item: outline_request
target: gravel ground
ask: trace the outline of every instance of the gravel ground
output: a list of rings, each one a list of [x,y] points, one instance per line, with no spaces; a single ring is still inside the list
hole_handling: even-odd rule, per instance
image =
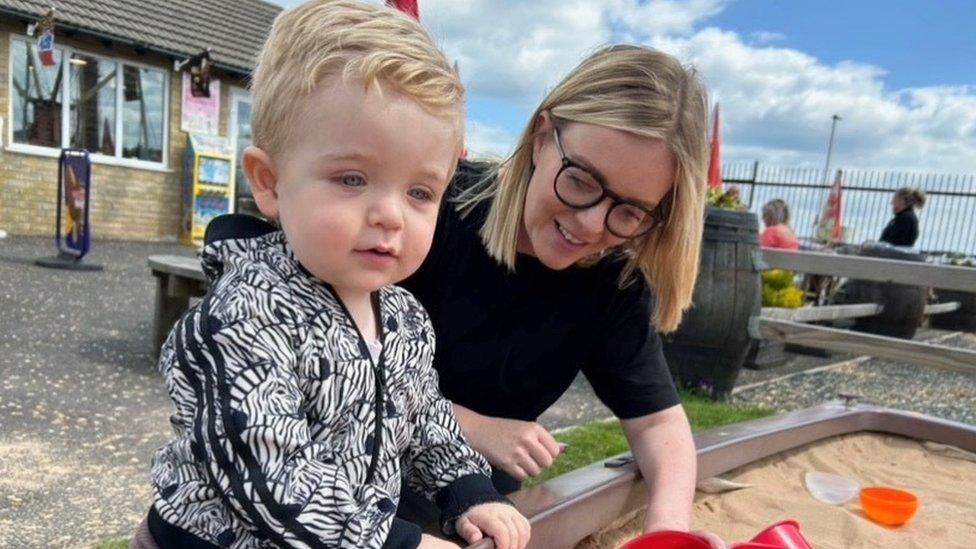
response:
[[[732,402],[772,407],[780,412],[808,407],[836,398],[839,393],[862,395],[862,402],[909,410],[976,425],[976,375],[945,371],[914,365],[871,359],[861,363],[818,372],[804,373],[737,393]],[[942,345],[976,350],[976,335],[961,334],[942,341]]]
[[[150,351],[150,325],[155,287],[145,263],[149,254],[193,255],[193,250],[174,244],[96,241],[89,261],[106,266],[102,272],[67,272],[36,267],[33,260],[54,255],[51,238],[11,237],[0,240],[0,547],[85,547],[99,540],[129,535],[149,506],[148,473],[151,453],[170,436],[168,421],[171,406]],[[839,391],[861,393],[868,401],[976,423],[976,381],[975,377],[871,360],[857,366],[779,380],[735,396],[732,401],[765,405],[786,411],[833,399]],[[584,378],[578,378],[563,398],[539,420],[551,430],[609,417],[611,412],[598,402]],[[743,373],[739,383],[750,383],[836,361],[824,358],[798,357],[777,370]],[[961,336],[944,344],[976,347],[975,336]]]

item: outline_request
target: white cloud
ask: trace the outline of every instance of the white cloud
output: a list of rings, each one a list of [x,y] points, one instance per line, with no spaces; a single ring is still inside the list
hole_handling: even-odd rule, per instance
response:
[[[751,33],[750,34],[750,38],[753,43],[759,45],[782,41],[787,37],[781,33],[766,31],[756,31]]]
[[[467,141],[466,146],[471,157],[503,157],[510,153],[510,148],[518,137],[501,127],[478,121],[469,121],[467,128]]]
[[[602,44],[621,41],[643,42],[667,51],[697,66],[714,98],[722,102],[724,155],[727,160],[756,160],[794,165],[822,166],[832,114],[843,117],[838,126],[834,164],[852,167],[976,173],[976,86],[933,86],[895,90],[885,85],[886,69],[854,60],[829,65],[802,51],[769,45],[784,39],[774,28],[742,36],[730,31],[701,27],[724,7],[724,0],[462,0],[421,0],[421,18],[451,59],[456,59],[471,95],[518,107],[528,115],[549,89],[584,56]],[[472,151],[503,153],[514,140],[508,121],[481,117],[469,125]]]
[[[723,114],[723,140],[731,145],[725,158],[756,159],[768,162],[792,158],[794,164],[819,165],[823,160],[832,114],[843,117],[838,126],[835,153],[836,164],[887,169],[921,169],[944,172],[976,172],[976,87],[932,87],[890,91],[884,87],[885,71],[879,67],[853,62],[826,65],[811,56],[792,49],[748,46],[735,33],[709,28],[688,37],[662,37],[651,40],[652,44],[695,64],[703,74],[715,99],[721,102]],[[745,152],[752,157],[738,157]]]
[[[681,35],[690,31],[695,22],[717,12],[721,3],[717,0],[693,0],[689,2],[621,0],[594,1],[538,0],[529,1],[475,0],[424,0],[421,4],[421,18],[451,59],[456,59],[471,91],[529,106],[539,101],[547,87],[551,86],[587,54],[600,45],[619,40],[621,36],[643,36],[650,32]]]

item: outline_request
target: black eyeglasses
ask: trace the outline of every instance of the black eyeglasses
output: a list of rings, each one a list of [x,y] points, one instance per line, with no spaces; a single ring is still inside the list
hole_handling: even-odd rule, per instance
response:
[[[553,185],[556,196],[567,206],[580,210],[592,207],[609,197],[612,203],[606,214],[604,222],[607,229],[610,233],[620,238],[630,239],[642,236],[664,223],[657,212],[661,208],[648,209],[632,201],[621,197],[607,188],[606,184],[587,170],[567,157],[561,144],[558,128],[554,127],[555,142],[561,158],[562,166],[555,177]]]

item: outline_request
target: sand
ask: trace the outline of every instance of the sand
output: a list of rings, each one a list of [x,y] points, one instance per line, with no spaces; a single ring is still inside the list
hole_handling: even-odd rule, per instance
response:
[[[976,548],[976,463],[927,450],[920,442],[900,437],[870,433],[858,433],[828,439],[752,463],[721,476],[728,480],[753,485],[749,488],[720,494],[696,494],[694,509],[694,528],[713,531],[730,542],[746,541],[769,524],[788,518],[797,520],[805,537],[816,549],[879,548]],[[918,495],[920,507],[914,518],[904,525],[892,528],[874,523],[863,514],[857,498],[842,506],[825,504],[811,497],[804,486],[804,474],[812,469],[857,479],[863,486],[884,485],[906,489]],[[637,514],[619,520],[605,531],[581,543],[581,548],[614,547],[638,534],[643,517]]]

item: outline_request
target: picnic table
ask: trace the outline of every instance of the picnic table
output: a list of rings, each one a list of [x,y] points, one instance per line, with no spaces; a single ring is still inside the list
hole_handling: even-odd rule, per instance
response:
[[[148,258],[148,265],[156,281],[156,292],[153,321],[153,353],[158,352],[173,325],[186,310],[192,297],[199,297],[206,293],[208,284],[198,258],[173,255],[153,255]]]

